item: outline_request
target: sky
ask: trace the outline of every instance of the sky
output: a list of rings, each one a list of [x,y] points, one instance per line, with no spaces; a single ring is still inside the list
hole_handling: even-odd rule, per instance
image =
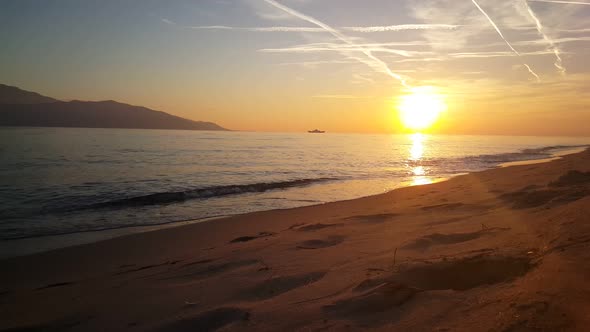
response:
[[[87,1],[83,0],[0,0],[0,82],[65,100],[113,100],[148,107],[195,120],[211,121],[234,130],[272,131],[303,131],[316,128],[332,132],[397,133],[405,130],[398,120],[396,108],[401,97],[416,87],[431,87],[444,97],[447,107],[430,131],[434,133],[459,134],[549,135],[590,136],[590,1],[527,0],[122,0]]]

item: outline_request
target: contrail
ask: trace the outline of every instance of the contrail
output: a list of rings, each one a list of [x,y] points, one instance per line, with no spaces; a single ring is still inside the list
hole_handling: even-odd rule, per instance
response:
[[[586,2],[569,1],[553,0],[530,0],[529,1],[538,2],[551,3],[564,4],[568,4],[585,5],[590,5],[590,3]]]
[[[404,24],[400,25],[380,26],[369,26],[365,27],[361,26],[345,27],[339,29],[357,32],[362,32],[366,33],[375,32],[401,31],[412,30],[452,30],[457,29],[460,25],[438,24]],[[288,27],[284,26],[262,27],[238,27],[219,25],[208,25],[206,26],[184,26],[182,27],[200,30],[237,30],[257,32],[319,32],[326,33],[326,30],[320,27]],[[178,25],[176,22],[162,17],[161,21],[170,25]]]
[[[560,54],[560,50],[555,44],[553,40],[545,33],[544,34],[544,29],[539,19],[529,5],[527,0],[523,0],[524,3],[529,14],[535,22],[536,27],[539,34],[550,46],[556,58],[556,60],[554,64],[556,68],[560,71],[562,75],[565,75],[566,70],[563,66],[563,62]]]
[[[167,24],[177,26],[183,28],[199,30],[237,30],[241,31],[264,32],[318,32],[325,33],[325,29],[314,27],[286,27],[282,26],[266,27],[236,27],[220,25],[196,26],[182,26],[171,20],[165,18],[161,18],[161,21]]]
[[[480,6],[477,2],[476,0],[472,0],[473,3],[479,10],[488,20],[490,23],[495,29],[500,36],[505,42],[507,45],[513,52],[515,54],[519,57],[521,57],[521,55],[508,41],[504,36],[500,29],[498,27],[490,17]],[[523,64],[536,79],[538,83],[540,80],[539,76],[533,71],[529,65],[523,62]]]
[[[293,16],[318,26],[338,39],[351,46],[358,46],[346,36],[330,26],[312,17],[308,16],[293,9],[283,5],[274,0],[264,0],[265,2]],[[375,69],[376,68],[397,80],[405,87],[409,88],[410,86],[402,76],[393,72],[387,65],[385,62],[373,55],[371,51],[359,46],[359,50],[369,58],[371,62],[360,61]]]
[[[382,32],[395,31],[418,30],[435,30],[439,29],[446,30],[451,30],[456,29],[460,26],[456,25],[440,24],[404,24],[402,25],[379,26],[359,27],[344,27],[343,29],[356,32]]]
[[[188,26],[187,28],[198,30],[236,30],[256,32],[316,32],[320,32],[325,33],[324,29],[312,27],[283,27],[279,26],[275,27],[240,27],[220,26],[215,26]]]

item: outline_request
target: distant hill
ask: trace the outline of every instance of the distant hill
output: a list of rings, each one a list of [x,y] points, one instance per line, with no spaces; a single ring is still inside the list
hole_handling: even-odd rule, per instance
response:
[[[101,101],[97,102],[77,101],[63,102],[31,92],[0,84],[0,126],[64,127],[103,128],[154,129],[205,130],[228,130],[212,122],[194,121],[175,116],[164,112],[152,110],[144,107],[130,105],[112,101]]]
[[[0,104],[29,104],[46,103],[57,102],[58,100],[38,94],[38,93],[22,90],[16,87],[0,84]]]

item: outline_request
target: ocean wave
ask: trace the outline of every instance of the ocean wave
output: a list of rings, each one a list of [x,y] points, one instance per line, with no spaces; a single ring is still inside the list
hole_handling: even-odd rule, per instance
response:
[[[123,208],[139,206],[158,205],[177,203],[195,199],[204,199],[251,193],[260,193],[272,190],[280,190],[297,187],[301,187],[323,182],[338,180],[338,178],[317,178],[313,179],[304,179],[276,182],[268,182],[249,184],[216,186],[179,191],[154,193],[146,195],[125,198],[92,204],[79,209]]]
[[[543,159],[553,156],[553,152],[558,150],[582,148],[590,147],[587,145],[556,145],[554,146],[549,146],[537,148],[524,149],[518,152],[513,152],[494,154],[481,154],[483,155],[470,156],[459,158],[462,161],[473,161],[494,164],[498,164],[516,161],[521,161]]]

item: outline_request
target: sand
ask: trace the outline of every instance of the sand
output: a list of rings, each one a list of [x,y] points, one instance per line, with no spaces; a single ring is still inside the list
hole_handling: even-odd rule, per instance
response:
[[[253,213],[197,224],[126,236],[110,240],[0,261],[0,331],[213,331],[292,331],[356,330],[463,331],[534,331],[587,330],[590,323],[590,152],[586,151],[542,164],[512,166],[460,176],[435,184],[400,189],[382,195],[309,207]]]

